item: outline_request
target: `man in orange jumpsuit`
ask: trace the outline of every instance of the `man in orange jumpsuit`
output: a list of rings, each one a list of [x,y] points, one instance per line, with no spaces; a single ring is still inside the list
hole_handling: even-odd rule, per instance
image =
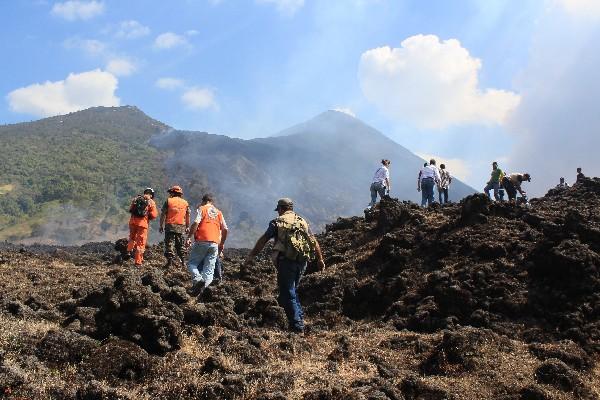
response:
[[[130,206],[130,210],[131,216],[129,222],[130,235],[127,247],[128,252],[134,251],[134,260],[136,266],[141,266],[143,261],[143,256],[146,245],[148,233],[149,221],[155,219],[158,215],[158,211],[155,203],[153,199],[155,194],[153,188],[146,188],[141,196],[137,196],[132,202]]]

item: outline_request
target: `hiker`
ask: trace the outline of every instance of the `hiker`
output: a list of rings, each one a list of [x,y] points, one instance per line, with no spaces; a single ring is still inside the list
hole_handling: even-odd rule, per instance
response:
[[[382,166],[377,169],[374,175],[370,188],[371,198],[371,202],[369,203],[369,207],[373,207],[376,203],[377,198],[377,194],[379,194],[380,198],[383,198],[386,194],[389,195],[390,187],[390,176],[389,172],[390,160],[382,159],[381,162]]]
[[[444,204],[448,203],[448,193],[449,187],[452,181],[452,178],[448,170],[446,170],[445,164],[441,164],[439,172],[440,174],[440,182],[438,188],[439,200],[440,204]],[[442,202],[442,196],[445,197]]]
[[[146,188],[143,193],[132,200],[129,210],[131,215],[129,222],[129,227],[130,231],[129,240],[127,246],[127,251],[131,253],[133,250],[134,262],[139,268],[142,264],[148,235],[149,221],[155,219],[158,215],[158,211],[154,199],[155,193],[152,188]]]
[[[428,165],[422,169],[420,174],[418,187],[418,191],[422,191],[422,201],[421,205],[425,206],[426,202],[429,206],[435,202],[434,197],[434,186],[439,184],[441,180],[439,171],[436,165],[436,161],[433,159],[431,159]]]
[[[582,169],[583,168],[579,167],[577,169],[576,183],[578,183],[585,179],[585,175],[582,173]]]
[[[556,187],[556,189],[564,189],[569,188],[569,185],[565,182],[565,178],[563,177],[561,177],[559,183]]]
[[[484,189],[484,191],[490,200],[491,198],[489,191],[492,189],[494,190],[494,197],[496,201],[501,201],[501,198],[499,196],[499,190],[501,186],[503,171],[499,168],[497,162],[492,162],[492,170],[490,179]]]
[[[426,192],[421,192],[421,178],[423,171],[424,168],[428,166],[428,164],[429,163],[425,162],[422,169],[419,170],[419,172],[417,180],[417,191],[422,193],[422,205],[426,202],[425,193]]]
[[[518,190],[522,197],[526,199],[526,191],[522,190],[521,186],[524,181],[530,182],[531,178],[529,173],[522,174],[520,173],[513,173],[503,177],[502,181],[502,185],[506,191],[508,195],[509,201],[516,201],[516,196]]]
[[[216,208],[213,204],[214,199],[212,194],[205,194],[202,199],[202,203],[197,209],[195,219],[188,233],[188,243],[191,243],[191,238],[194,237],[195,242],[190,251],[188,262],[188,269],[192,275],[192,287],[188,293],[192,296],[200,297],[204,290],[213,281],[215,265],[218,256],[222,251],[227,237],[228,229],[221,211]]]
[[[182,198],[183,192],[180,186],[173,186],[167,190],[169,196],[162,208],[159,231],[161,233],[165,232],[165,238],[164,242],[165,248],[165,256],[167,261],[164,267],[167,268],[171,266],[176,252],[182,265],[185,265],[184,257],[185,253],[184,249],[185,245],[185,234],[188,233],[190,221],[190,210],[188,202]]]
[[[278,301],[284,309],[289,322],[290,330],[297,333],[303,333],[304,329],[303,313],[297,293],[297,288],[307,265],[307,261],[316,256],[319,269],[324,271],[325,267],[321,250],[317,240],[311,232],[307,222],[300,216],[293,211],[293,201],[288,198],[283,198],[278,201],[276,210],[279,216],[270,222],[267,230],[257,241],[254,247],[245,260],[244,265],[248,267],[254,257],[259,253],[270,239],[274,239],[272,258],[276,268],[279,293]]]

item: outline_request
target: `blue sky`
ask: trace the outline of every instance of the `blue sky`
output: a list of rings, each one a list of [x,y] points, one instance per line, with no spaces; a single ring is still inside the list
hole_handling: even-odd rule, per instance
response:
[[[151,116],[179,129],[199,130],[245,138],[268,136],[329,109],[344,109],[416,153],[441,157],[455,173],[477,188],[484,186],[491,161],[498,158],[508,171],[526,168],[533,174],[532,191],[540,195],[563,174],[571,182],[572,157],[542,169],[543,158],[525,163],[524,145],[536,152],[547,140],[544,133],[557,122],[538,123],[547,117],[543,107],[549,107],[566,127],[574,113],[560,115],[563,89],[541,91],[535,89],[554,84],[557,77],[572,75],[574,66],[588,66],[590,76],[597,60],[585,52],[573,52],[572,47],[586,49],[599,37],[600,8],[596,0],[460,0],[242,0],[120,1],[108,0],[50,1],[20,0],[0,2],[3,60],[0,64],[1,124],[26,121],[93,105],[136,105]],[[557,79],[571,89],[569,103],[590,101],[585,73],[582,79]],[[573,155],[589,171],[598,168],[595,154]],[[593,134],[587,124],[576,140],[584,142]],[[589,125],[597,128],[593,110],[588,110]],[[564,131],[553,133],[559,139]]]

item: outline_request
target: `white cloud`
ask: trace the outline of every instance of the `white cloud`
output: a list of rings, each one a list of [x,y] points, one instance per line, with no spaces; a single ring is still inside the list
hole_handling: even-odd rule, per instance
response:
[[[109,60],[106,66],[106,70],[116,76],[129,76],[137,70],[137,66],[131,61],[125,58],[114,58]]]
[[[186,31],[186,35],[189,36],[195,36],[199,34],[200,32],[197,30],[191,29],[193,30],[190,30]]]
[[[452,177],[454,177],[464,182],[468,180],[471,175],[471,171],[467,164],[465,160],[458,158],[447,158],[436,155],[427,154],[423,153],[415,153],[421,158],[428,162],[432,159],[436,159],[436,164],[438,167],[442,164],[444,164],[447,171],[449,171]]]
[[[180,35],[178,35],[172,32],[163,33],[156,37],[154,44],[156,48],[161,49],[170,49],[176,47],[183,46],[187,46],[188,42],[186,38]]]
[[[181,88],[183,88],[185,84],[183,80],[177,78],[167,77],[162,77],[164,78],[160,78],[155,82],[155,86],[161,89],[169,90],[173,90]]]
[[[202,110],[211,108],[215,110],[220,109],[215,99],[214,93],[211,89],[194,87],[185,91],[181,98],[182,101],[187,108],[193,110]]]
[[[97,1],[88,1],[70,0],[68,1],[55,3],[51,11],[52,14],[70,21],[81,19],[82,20],[87,20],[102,14],[104,11],[104,3]]]
[[[106,44],[98,40],[92,39],[69,38],[63,42],[63,46],[68,49],[80,49],[89,54],[95,56],[103,54],[106,50]]]
[[[558,0],[559,4],[563,6],[570,14],[577,17],[594,19],[592,18],[600,18],[600,0]]]
[[[91,71],[71,74],[64,80],[53,82],[47,81],[40,84],[34,84],[14,90],[7,95],[10,109],[15,112],[24,113],[44,117],[67,113],[95,106],[116,106],[120,105],[120,99],[114,95],[118,85],[118,80],[113,74],[98,69]]]
[[[286,16],[293,16],[298,10],[304,6],[304,0],[256,0],[257,3],[262,4],[270,4],[274,5],[279,13]]]
[[[510,112],[519,104],[520,96],[508,91],[493,89],[480,89],[478,79],[478,73],[481,67],[481,61],[471,56],[456,38],[442,41],[435,35],[415,35],[404,40],[399,48],[382,47],[369,50],[362,54],[359,67],[359,79],[362,90],[367,99],[373,103],[385,114],[394,119],[411,122],[422,128],[434,128],[439,129],[452,125],[466,123],[490,123],[503,124]]]
[[[150,28],[141,24],[137,21],[133,20],[126,21],[122,21],[119,25],[119,27],[114,35],[119,38],[130,39],[135,39],[140,38],[146,36],[150,34]]]
[[[334,108],[333,111],[344,113],[353,117],[356,118],[356,114],[349,108],[341,107],[336,107],[338,108]]]

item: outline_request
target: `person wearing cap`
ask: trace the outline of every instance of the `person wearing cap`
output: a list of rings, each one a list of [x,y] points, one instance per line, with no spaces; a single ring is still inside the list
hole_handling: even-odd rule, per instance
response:
[[[222,212],[213,205],[214,198],[212,194],[205,194],[200,205],[197,210],[195,219],[188,233],[188,243],[191,243],[192,236],[195,241],[190,251],[188,262],[188,269],[192,276],[192,287],[189,292],[190,295],[200,298],[205,288],[211,284],[214,278],[215,264],[218,256],[223,250],[225,241],[227,237],[228,229],[224,218]]]
[[[292,225],[301,228],[312,243],[314,247],[318,268],[323,271],[325,267],[322,253],[318,242],[310,230],[307,222],[300,216],[293,211],[293,201],[288,198],[283,198],[278,201],[275,211],[278,213],[278,217],[270,221],[267,230],[258,240],[243,264],[248,267],[254,258],[264,247],[269,240],[274,239],[272,258],[277,271],[277,279],[279,292],[278,301],[285,311],[289,324],[290,330],[297,333],[304,333],[304,326],[303,311],[298,297],[297,290],[302,276],[307,266],[307,259],[297,257],[293,259],[289,258],[288,246],[286,239]]]
[[[390,160],[382,159],[381,162],[382,166],[377,169],[372,180],[370,188],[371,198],[371,202],[369,203],[369,207],[373,207],[376,203],[378,193],[381,199],[387,194],[389,195],[390,187],[390,178],[389,167],[391,163]]]
[[[183,266],[184,264],[184,257],[185,235],[188,231],[190,222],[190,210],[188,202],[182,198],[183,192],[180,186],[173,186],[167,190],[169,196],[162,208],[159,231],[161,233],[165,232],[165,256],[167,260],[165,267],[167,268],[171,266],[176,253]]]
[[[508,175],[507,175],[502,178],[502,184],[508,195],[509,201],[516,201],[516,196],[518,191],[525,199],[526,193],[521,186],[524,181],[530,182],[532,180],[529,173],[520,174],[522,173],[513,173]]]
[[[132,200],[129,210],[131,214],[129,222],[129,228],[130,232],[129,239],[127,246],[127,251],[134,254],[134,262],[137,267],[141,266],[143,262],[143,255],[145,251],[148,235],[149,221],[155,219],[158,215],[158,211],[154,199],[155,193],[152,188],[146,188],[143,193]],[[144,205],[143,215],[136,215],[133,211],[139,203]]]
[[[491,200],[490,191],[492,188],[494,192],[494,197],[496,201],[501,201],[499,194],[499,190],[501,186],[502,176],[503,178],[503,172],[498,166],[498,162],[492,162],[492,170],[490,179],[484,189],[484,191]]]

